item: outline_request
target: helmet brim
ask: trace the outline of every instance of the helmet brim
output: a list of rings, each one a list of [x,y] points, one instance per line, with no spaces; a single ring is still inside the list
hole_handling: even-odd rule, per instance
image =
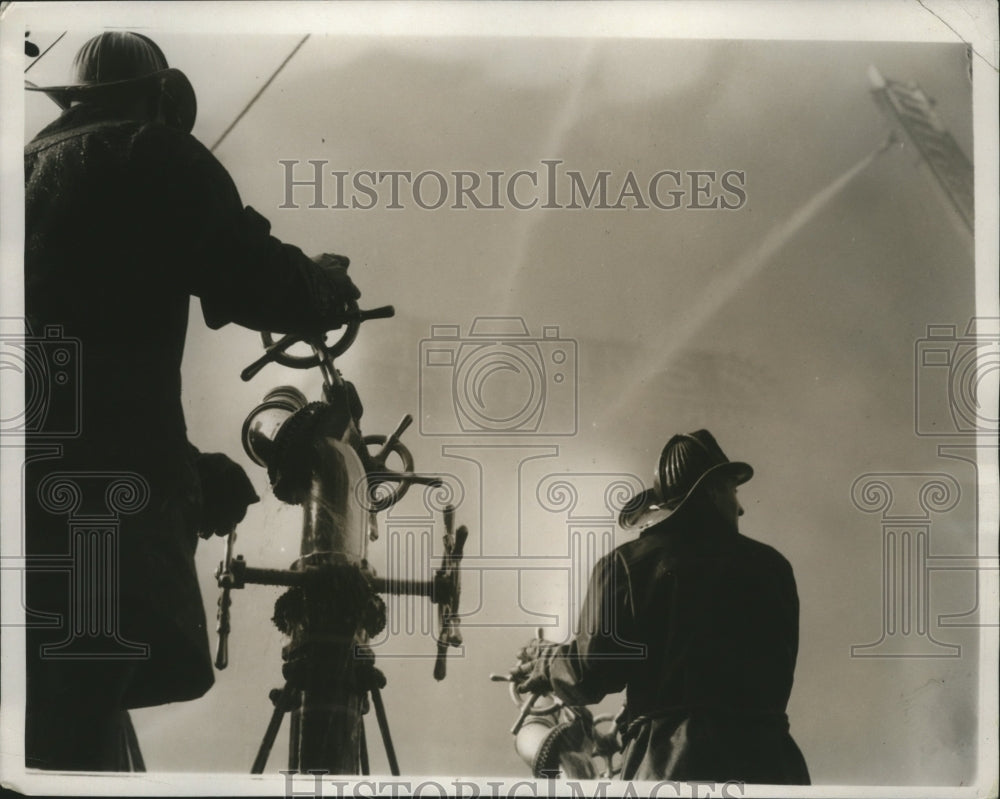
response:
[[[734,479],[737,485],[741,485],[752,479],[754,472],[749,464],[739,461],[732,461],[713,466],[703,473],[679,502],[673,508],[668,508],[663,502],[658,491],[654,488],[644,489],[627,502],[619,515],[619,525],[625,529],[643,529],[677,513],[696,493],[710,475],[725,475]]]
[[[197,115],[197,101],[193,87],[184,73],[174,68],[168,68],[132,79],[99,83],[41,87],[26,82],[26,90],[44,93],[63,109],[67,109],[75,102],[99,102],[118,101],[132,96],[139,97],[158,88],[164,101],[168,124],[189,134],[192,129]]]

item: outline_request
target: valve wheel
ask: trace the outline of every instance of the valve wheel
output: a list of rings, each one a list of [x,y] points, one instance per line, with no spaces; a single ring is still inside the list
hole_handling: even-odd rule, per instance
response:
[[[323,350],[327,358],[336,358],[343,354],[355,341],[363,318],[356,302],[352,300],[346,303],[348,319],[344,326],[344,331],[339,339],[329,346],[322,342],[317,342],[317,348]],[[319,365],[321,361],[319,355],[302,356],[289,354],[286,349],[276,353],[272,356],[274,361],[287,367],[298,369],[312,368]],[[271,332],[262,332],[261,336],[265,349],[272,348],[275,342]]]
[[[368,472],[369,483],[368,498],[372,504],[371,511],[383,511],[392,506],[404,496],[413,482],[412,478],[401,473],[413,473],[414,459],[408,448],[395,437],[391,439],[384,435],[375,434],[363,436],[362,440],[366,447],[376,446],[380,448],[377,452],[371,455],[371,461],[379,468]],[[403,464],[401,470],[393,470],[387,466],[388,458],[393,454],[397,455]],[[397,483],[395,489],[379,491],[379,487],[383,486],[390,482]]]
[[[549,694],[541,697],[537,700],[531,708],[530,715],[545,716],[551,715],[559,711],[564,705],[553,695]],[[508,691],[512,702],[522,710],[526,702],[530,701],[530,696],[526,696],[518,692],[515,683],[512,681],[508,683]]]

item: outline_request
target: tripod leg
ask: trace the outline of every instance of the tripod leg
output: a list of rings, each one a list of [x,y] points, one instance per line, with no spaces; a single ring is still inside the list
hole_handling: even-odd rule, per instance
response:
[[[366,776],[370,776],[370,769],[364,724],[363,719],[360,724],[359,735],[359,740],[361,775]]]
[[[400,772],[388,725],[387,719],[379,688],[373,686],[371,689],[371,694],[380,731],[382,736],[392,776],[399,776]]]
[[[272,691],[271,699],[275,707],[251,769],[251,774],[262,774],[281,725],[283,716],[288,711],[288,702],[291,697],[292,692],[287,682],[285,686],[280,692]]]
[[[289,745],[287,770],[297,772],[300,770],[300,754],[301,746],[300,731],[299,714],[292,712],[290,720]]]
[[[146,769],[139,745],[137,736],[128,711],[122,711],[122,727],[126,751],[128,767],[130,772],[145,772]]]

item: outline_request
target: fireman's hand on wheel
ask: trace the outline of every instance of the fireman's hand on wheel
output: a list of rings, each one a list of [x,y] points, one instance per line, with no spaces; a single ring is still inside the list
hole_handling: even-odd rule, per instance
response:
[[[520,664],[525,664],[550,654],[557,646],[555,643],[539,638],[534,638],[525,645],[518,653],[517,657]]]
[[[338,329],[345,324],[350,313],[357,310],[356,302],[361,296],[360,291],[353,283],[347,272],[350,261],[346,256],[324,253],[311,258],[320,268],[325,290],[329,298],[329,306],[325,314],[325,325],[328,330]]]
[[[525,694],[535,694],[544,695],[552,693],[553,687],[549,678],[547,660],[541,659],[520,665],[510,676],[518,693]]]
[[[249,505],[258,502],[259,498],[243,468],[222,453],[200,453],[197,462],[197,469],[200,480],[202,498],[198,528],[201,537],[208,538],[213,535],[225,536],[232,532],[236,526],[245,516]]]
[[[518,656],[519,664],[511,673],[511,679],[519,693],[549,694],[553,689],[549,678],[549,664],[558,647],[554,643],[538,639],[534,639],[519,651]]]

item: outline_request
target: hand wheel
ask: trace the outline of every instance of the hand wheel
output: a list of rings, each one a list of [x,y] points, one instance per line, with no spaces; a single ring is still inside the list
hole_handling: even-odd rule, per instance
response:
[[[275,341],[271,332],[262,332],[261,336],[265,347],[265,354],[242,371],[241,378],[245,381],[251,380],[267,363],[273,361],[291,368],[301,369],[312,368],[341,355],[352,345],[355,340],[361,323],[370,319],[394,317],[394,306],[385,306],[368,310],[360,310],[354,300],[347,303],[347,311],[344,326],[344,331],[339,339],[330,345],[325,345],[325,334],[321,337],[313,338],[299,334],[288,334]],[[305,341],[313,347],[314,354],[310,356],[289,355],[286,350],[299,341]]]
[[[362,440],[366,447],[379,446],[379,450],[373,454],[369,454],[369,462],[365,464],[368,475],[368,499],[371,504],[370,511],[379,512],[388,509],[401,499],[415,480],[413,471],[414,461],[411,453],[399,439],[402,434],[412,423],[413,419],[408,413],[402,420],[397,428],[390,436],[378,435],[364,435]],[[392,470],[387,465],[387,459],[394,454],[402,461],[402,470]],[[379,491],[379,488],[389,482],[397,483],[396,488]]]

